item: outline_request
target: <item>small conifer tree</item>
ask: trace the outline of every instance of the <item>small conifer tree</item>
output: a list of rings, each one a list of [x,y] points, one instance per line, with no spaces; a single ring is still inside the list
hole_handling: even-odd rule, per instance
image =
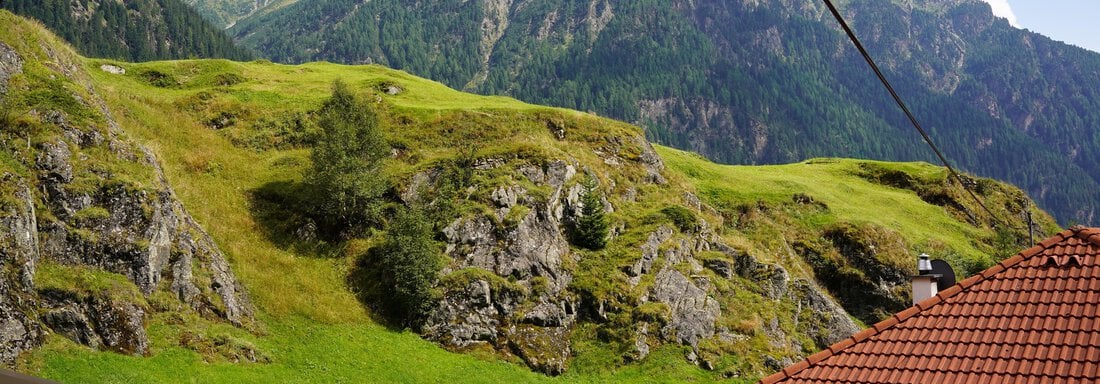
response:
[[[609,223],[604,211],[604,207],[595,177],[590,176],[584,183],[584,192],[580,199],[582,206],[581,213],[576,220],[573,233],[574,243],[579,246],[593,250],[598,250],[606,247],[609,227]]]

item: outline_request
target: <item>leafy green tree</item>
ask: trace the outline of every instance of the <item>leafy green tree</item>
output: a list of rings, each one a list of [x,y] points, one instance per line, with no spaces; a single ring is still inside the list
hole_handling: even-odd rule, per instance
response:
[[[311,171],[305,179],[315,195],[317,221],[329,230],[344,234],[357,232],[371,224],[375,224],[380,216],[381,206],[381,197],[387,185],[378,175],[388,149],[380,131],[376,114],[366,101],[358,97],[342,82],[335,81],[331,98],[325,102],[319,112],[318,123],[321,133],[311,155],[313,163]]]
[[[381,278],[382,302],[391,318],[407,326],[416,326],[422,321],[435,301],[437,294],[433,288],[437,281],[442,262],[439,252],[439,247],[433,239],[432,224],[420,207],[413,207],[397,211],[389,227],[383,244],[373,250]]]
[[[574,243],[579,246],[593,250],[599,250],[606,246],[609,227],[609,222],[604,212],[604,207],[595,177],[590,176],[584,183],[584,192],[581,198],[582,210],[574,226],[573,235]]]

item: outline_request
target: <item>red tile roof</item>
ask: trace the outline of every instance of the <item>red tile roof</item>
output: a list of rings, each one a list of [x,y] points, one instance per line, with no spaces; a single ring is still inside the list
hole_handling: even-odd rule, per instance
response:
[[[1100,383],[1100,269],[1100,228],[1075,227],[1060,233],[885,320],[760,381],[764,384],[796,383]]]

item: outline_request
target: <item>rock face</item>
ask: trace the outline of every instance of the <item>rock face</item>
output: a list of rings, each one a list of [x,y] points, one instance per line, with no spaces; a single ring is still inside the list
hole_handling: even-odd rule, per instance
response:
[[[718,282],[712,279],[746,279],[752,281],[762,299],[775,303],[790,302],[796,310],[790,314],[794,319],[793,329],[781,326],[778,318],[772,318],[757,326],[769,340],[769,344],[778,350],[798,351],[824,348],[860,330],[845,310],[813,282],[803,279],[792,279],[786,269],[778,265],[759,262],[755,257],[720,242],[703,226],[702,230],[688,238],[678,237],[671,227],[661,226],[649,235],[640,250],[640,258],[632,265],[623,269],[632,285],[638,285],[643,275],[651,273],[654,266],[660,266],[647,295],[641,301],[663,304],[668,310],[661,324],[660,335],[663,340],[693,347],[688,359],[706,368],[714,365],[700,345],[703,340],[715,339],[721,342],[734,342],[740,337],[719,324],[724,315],[717,297],[723,294],[716,288]],[[634,358],[645,358],[653,342],[648,332],[653,324],[643,320],[635,329]],[[709,256],[701,261],[696,260],[702,252],[718,253],[724,257]],[[807,335],[813,345],[808,347],[799,340],[799,335]],[[705,268],[714,273],[712,278],[703,272]],[[785,356],[776,361],[790,360],[791,356]]]
[[[149,351],[149,344],[144,327],[145,310],[137,304],[104,296],[92,296],[82,297],[66,292],[43,291],[43,306],[49,308],[42,315],[42,322],[53,331],[65,336],[74,341],[88,346],[131,355],[146,355]]]
[[[803,279],[796,279],[790,286],[791,299],[798,303],[799,310],[798,317],[808,320],[799,324],[801,331],[810,336],[819,347],[829,346],[846,338],[861,330],[859,326],[853,321],[845,310],[813,283]]]
[[[662,226],[655,232],[650,234],[646,242],[641,248],[641,258],[629,268],[625,270],[630,277],[631,275],[630,283],[635,286],[639,283],[642,275],[650,272],[654,263],[659,255],[659,246],[663,243],[671,238],[673,234],[673,229],[668,226]]]
[[[663,304],[670,310],[660,333],[664,340],[690,346],[694,349],[688,360],[698,363],[699,342],[716,335],[716,322],[722,314],[710,278],[701,274],[704,266],[694,257],[698,252],[710,250],[713,233],[703,230],[689,238],[675,238],[675,231],[667,225],[662,225],[648,236],[647,241],[641,246],[641,258],[626,272],[639,274],[630,279],[631,284],[637,285],[641,274],[649,273],[659,258],[664,262],[655,277],[647,296],[642,297],[643,301],[650,301]],[[643,345],[641,336],[636,342],[635,350],[638,355],[646,355],[650,346]],[[683,269],[693,272],[690,276],[684,274]],[[644,330],[648,332],[648,323]]]
[[[604,341],[617,343],[626,361],[645,359],[653,348],[663,343],[690,347],[687,359],[706,369],[716,369],[717,347],[746,342],[756,334],[765,335],[770,352],[759,352],[777,363],[801,356],[805,351],[824,347],[859,330],[848,314],[813,282],[793,278],[782,266],[760,262],[748,253],[725,245],[706,220],[699,218],[693,227],[681,228],[668,220],[648,230],[616,224],[612,235],[636,240],[626,250],[596,252],[594,257],[607,257],[610,252],[623,255],[619,265],[599,277],[577,267],[588,253],[573,252],[566,238],[570,221],[579,215],[582,190],[575,165],[566,161],[549,161],[542,165],[518,164],[496,158],[478,160],[474,172],[511,173],[512,182],[484,189],[473,198],[487,208],[454,221],[442,231],[451,263],[442,272],[443,297],[421,328],[426,337],[454,350],[489,349],[521,358],[533,369],[553,376],[566,371],[572,352],[569,340],[578,322],[591,322]],[[605,212],[622,212],[640,201],[638,187],[666,184],[661,161],[648,144],[638,146],[633,179],[642,183],[628,188],[629,199],[604,198]],[[726,320],[737,315],[737,307],[724,314],[736,290],[747,290],[765,305],[778,308],[769,317],[737,323]],[[414,192],[437,181],[438,170],[429,170],[411,177],[409,190],[399,193],[406,203],[426,197]],[[622,144],[620,139],[594,152],[616,170],[627,167],[625,158],[616,157],[614,146]],[[696,194],[683,193],[684,201],[695,212],[711,212]]]
[[[662,330],[668,338],[697,348],[699,342],[714,335],[715,331],[715,322],[720,314],[718,302],[709,296],[707,292],[676,270],[665,268],[658,273],[654,285],[652,296],[653,300],[667,304],[671,310],[671,317],[666,327]]]
[[[788,272],[779,265],[763,263],[759,262],[750,255],[719,243],[713,243],[714,249],[732,258],[732,272],[739,276],[751,279],[761,287],[763,296],[772,299],[778,299],[786,295],[790,280]],[[723,262],[724,265],[730,262]]]
[[[31,190],[14,176],[10,174],[0,175],[0,189],[10,193],[15,198],[12,204],[0,204],[0,253],[0,283],[0,361],[10,362],[20,353],[37,345],[41,338],[40,326],[27,314],[33,313],[37,305],[33,287],[34,270],[39,258],[35,209]]]
[[[0,337],[0,362],[10,362],[22,352],[40,343],[42,334],[39,326],[30,315],[34,313],[37,303],[33,288],[33,278],[39,258],[38,232],[33,190],[15,175],[4,173],[0,178],[0,191],[6,199],[0,200]],[[15,50],[6,44],[0,43],[0,101],[8,96],[8,79],[22,72],[23,60]]]
[[[481,344],[496,344],[499,337],[499,328],[506,315],[513,312],[519,299],[514,293],[503,290],[493,290],[489,282],[482,280],[471,281],[463,290],[451,290],[446,293],[440,305],[430,316],[423,330],[427,336],[450,347],[465,348]]]
[[[77,106],[70,110],[30,110],[28,115],[46,140],[26,144],[22,171],[0,173],[0,258],[3,262],[0,285],[0,361],[7,362],[40,342],[42,325],[85,345],[128,354],[144,355],[149,349],[144,326],[146,314],[152,310],[140,296],[148,297],[158,291],[167,291],[184,306],[211,319],[220,319],[242,327],[252,323],[252,306],[217,245],[188,214],[173,191],[152,153],[129,142],[102,102],[94,93],[87,95],[71,95]],[[39,287],[35,284],[36,268],[43,263],[59,266],[54,269],[118,274],[126,279],[138,296],[118,295],[92,287],[66,285]],[[22,58],[10,47],[0,43],[0,91],[6,91],[7,80],[21,72]],[[75,70],[58,72],[59,80],[83,84]],[[43,46],[49,56],[62,60],[62,55]],[[54,280],[70,281],[67,276],[57,276]],[[75,86],[93,92],[91,86]],[[60,68],[76,68],[60,63]]]
[[[70,187],[72,168],[68,161],[68,142],[43,145],[38,163],[41,184],[47,192],[45,204],[54,214],[55,219],[42,218],[43,257],[63,265],[86,266],[124,275],[147,296],[159,289],[168,289],[177,299],[210,318],[221,318],[239,326],[251,321],[252,308],[244,291],[233,275],[224,256],[214,243],[184,210],[155,163],[151,164],[158,188],[151,190],[111,187],[85,194],[73,193]],[[87,319],[77,329],[91,330],[92,334],[74,340],[124,353],[143,354],[148,349],[142,324],[145,311],[135,303],[121,303],[101,298],[90,298],[76,304],[62,296],[51,301],[47,325],[60,327],[63,334],[69,335],[64,322],[51,322],[50,319],[64,320]],[[105,212],[100,217],[86,212]]]
[[[0,43],[0,95],[6,94],[8,81],[13,75],[18,74],[22,72],[23,59],[19,55],[13,48],[4,43]]]
[[[66,140],[41,145],[36,165],[39,175],[39,182],[46,194],[43,198],[54,217],[41,219],[42,248],[46,258],[62,264],[91,266],[127,276],[145,295],[152,294],[166,280],[176,297],[197,311],[241,325],[251,316],[251,307],[245,294],[229,268],[224,256],[211,239],[185,211],[150,154],[146,153],[144,158],[154,179],[152,188],[112,185],[110,180],[101,178],[102,186],[91,192],[75,191],[70,145]],[[204,271],[206,281],[197,281],[195,270]]]
[[[566,193],[565,185],[576,176],[576,168],[564,161],[554,161],[543,167],[525,166],[520,171],[531,183],[549,188],[551,192],[545,202],[528,195],[526,190],[517,186],[497,188],[488,197],[495,206],[495,217],[481,216],[457,220],[443,230],[447,243],[446,253],[455,261],[446,272],[475,269],[491,272],[495,280],[476,279],[468,282],[460,288],[447,291],[442,302],[430,316],[424,327],[426,336],[453,348],[464,348],[479,344],[487,344],[502,347],[524,359],[533,369],[549,374],[558,374],[564,371],[570,352],[568,337],[575,319],[575,305],[566,290],[572,279],[571,273],[563,267],[563,259],[570,251],[563,229],[567,206],[577,206],[576,196]],[[515,212],[527,212],[511,225],[503,218],[515,216]]]
[[[550,374],[558,374],[564,371],[570,352],[568,337],[575,319],[575,305],[565,292],[572,278],[570,272],[563,268],[563,257],[571,251],[562,229],[569,206],[577,207],[576,194],[566,193],[565,186],[576,174],[575,168],[563,161],[555,161],[544,167],[523,167],[520,172],[537,185],[549,187],[551,192],[546,202],[527,196],[527,191],[518,187],[504,187],[494,190],[490,197],[497,210],[495,218],[484,216],[458,220],[443,231],[448,241],[447,253],[455,260],[452,270],[474,268],[489,271],[496,276],[514,281],[516,286],[509,288],[483,280],[473,280],[462,290],[448,291],[441,305],[431,317],[426,328],[429,337],[453,347],[465,347],[476,344],[489,344],[503,346],[526,361],[533,369]],[[502,228],[494,223],[514,212],[527,212],[513,225],[504,223]]]
[[[842,225],[826,229],[822,237],[828,244],[797,243],[795,249],[813,268],[824,286],[843,303],[847,311],[865,323],[872,324],[906,308],[909,304],[908,274],[904,268],[884,261],[895,257],[883,257],[879,254],[903,255],[910,248],[898,234],[889,229],[873,226]]]

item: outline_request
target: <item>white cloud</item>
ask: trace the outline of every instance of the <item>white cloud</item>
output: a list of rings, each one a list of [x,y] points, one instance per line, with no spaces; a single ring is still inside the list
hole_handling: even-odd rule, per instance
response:
[[[1018,28],[1020,27],[1016,16],[1007,0],[983,0],[992,7],[992,11],[995,16],[1001,17],[1007,19],[1010,24],[1011,25]]]

